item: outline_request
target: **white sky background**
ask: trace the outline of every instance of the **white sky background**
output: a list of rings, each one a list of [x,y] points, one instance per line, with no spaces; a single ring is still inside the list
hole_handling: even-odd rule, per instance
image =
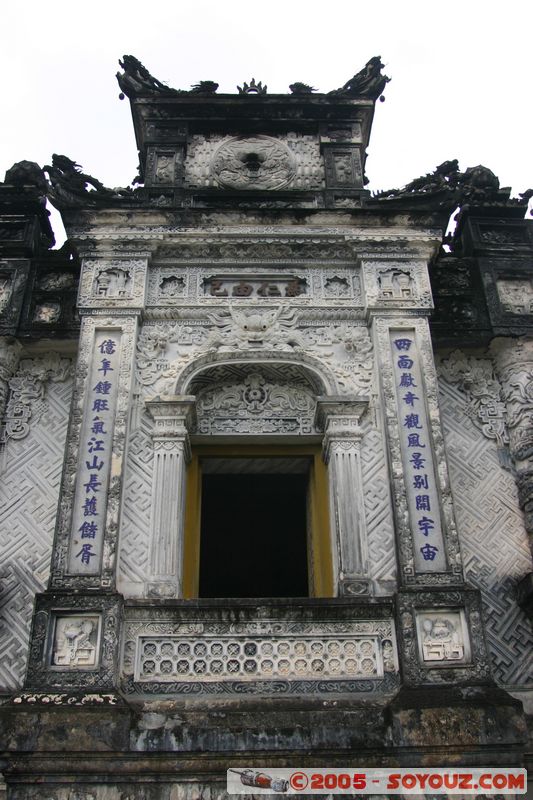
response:
[[[236,92],[236,85],[254,78],[268,84],[269,93],[288,92],[288,84],[300,80],[325,92],[340,87],[374,55],[380,55],[392,80],[385,89],[386,103],[377,103],[366,169],[371,191],[401,186],[446,160],[458,157],[461,169],[482,163],[499,175],[501,186],[512,186],[515,194],[533,186],[533,133],[531,36],[533,28],[532,0],[470,0],[439,2],[432,0],[271,0],[260,3],[243,0],[121,0],[47,0],[26,0],[18,3],[3,1],[0,10],[0,66],[3,121],[0,130],[0,178],[14,162],[26,159],[47,165],[53,152],[69,156],[109,187],[128,185],[135,175],[138,161],[128,100],[118,101],[117,60],[125,53],[136,55],[156,78],[175,88],[187,89],[200,80],[217,80],[220,92]]]

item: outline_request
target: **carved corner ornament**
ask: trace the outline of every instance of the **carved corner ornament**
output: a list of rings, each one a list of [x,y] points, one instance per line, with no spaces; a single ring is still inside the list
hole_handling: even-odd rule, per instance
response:
[[[466,410],[467,414],[487,439],[494,440],[500,449],[509,444],[509,436],[506,421],[506,407],[503,399],[501,386],[494,373],[493,363],[490,358],[480,358],[467,356],[460,350],[454,350],[449,357],[441,361],[439,367],[439,375],[449,383],[458,385],[466,394],[469,400]]]
[[[41,358],[28,358],[20,360],[18,372],[9,380],[9,394],[5,416],[5,424],[0,441],[5,444],[9,439],[24,439],[30,431],[30,419],[37,420],[45,409],[44,399],[48,382],[56,383],[66,381],[73,373],[73,363],[71,359],[62,356],[57,353],[50,353]]]

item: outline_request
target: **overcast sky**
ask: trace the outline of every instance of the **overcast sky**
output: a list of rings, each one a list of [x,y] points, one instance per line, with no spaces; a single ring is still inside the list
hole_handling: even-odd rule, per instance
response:
[[[262,3],[245,0],[134,0],[122,1],[27,0],[19,3],[3,1],[0,9],[3,123],[0,127],[0,178],[14,162],[26,159],[49,164],[53,152],[68,155],[108,186],[128,185],[136,174],[137,158],[128,100],[120,102],[115,73],[123,53],[136,55],[157,78],[175,88],[187,89],[200,80],[217,80],[220,92],[236,92],[236,85],[254,78],[268,84],[269,92],[287,92],[289,83],[302,80],[325,92],[341,86],[374,55],[380,55],[392,80],[385,89],[386,102],[377,104],[366,169],[372,191],[402,185],[447,159],[458,158],[462,169],[482,163],[497,173],[502,186],[512,186],[515,193],[533,186],[533,135],[531,39],[533,24],[532,0],[482,1],[378,0],[270,0]]]

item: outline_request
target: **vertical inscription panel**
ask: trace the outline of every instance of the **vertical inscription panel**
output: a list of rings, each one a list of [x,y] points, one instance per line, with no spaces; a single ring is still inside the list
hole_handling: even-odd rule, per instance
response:
[[[419,361],[415,330],[390,330],[393,371],[400,437],[400,446],[412,534],[415,567],[418,572],[445,572],[447,565],[435,471],[422,376]]]
[[[111,455],[117,397],[121,335],[120,331],[97,330],[95,334],[92,364],[89,375],[80,444],[77,481],[74,500],[72,532],[69,550],[68,571],[74,575],[98,575],[101,569],[107,502],[107,495],[111,466]]]

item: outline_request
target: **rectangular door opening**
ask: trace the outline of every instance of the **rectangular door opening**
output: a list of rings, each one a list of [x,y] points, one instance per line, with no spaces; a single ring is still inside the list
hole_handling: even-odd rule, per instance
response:
[[[308,493],[310,458],[209,458],[202,459],[201,520],[199,596],[227,598],[264,597],[309,597],[308,561]]]

